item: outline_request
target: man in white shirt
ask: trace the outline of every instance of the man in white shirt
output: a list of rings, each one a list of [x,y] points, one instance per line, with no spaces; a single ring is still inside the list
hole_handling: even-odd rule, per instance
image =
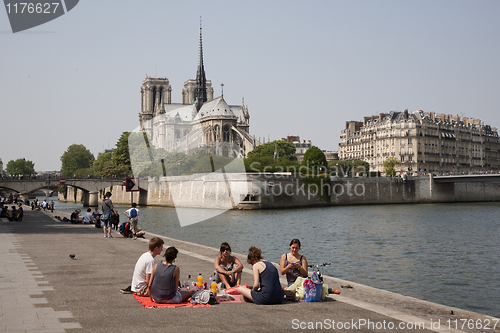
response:
[[[85,214],[83,218],[83,224],[89,224],[94,222],[94,220],[93,216],[91,212],[91,208],[88,208],[86,213]]]
[[[136,263],[133,275],[132,282],[131,286],[121,290],[122,293],[127,294],[138,292],[147,286],[149,283],[152,271],[155,263],[154,258],[162,252],[164,242],[161,238],[157,237],[152,237],[149,241],[149,250],[143,254],[141,256]]]

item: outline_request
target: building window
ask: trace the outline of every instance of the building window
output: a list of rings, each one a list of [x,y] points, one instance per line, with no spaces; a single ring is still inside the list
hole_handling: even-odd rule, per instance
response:
[[[401,156],[401,162],[404,162],[405,158],[404,160],[404,156]]]
[[[215,125],[214,130],[215,137],[215,141],[219,141],[220,139],[220,129],[219,125]]]
[[[224,125],[223,130],[223,141],[228,142],[230,141],[230,136],[229,127],[226,123],[226,125]]]

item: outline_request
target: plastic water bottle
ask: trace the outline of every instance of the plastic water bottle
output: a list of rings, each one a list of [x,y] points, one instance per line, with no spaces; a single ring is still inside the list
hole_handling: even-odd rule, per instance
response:
[[[319,279],[317,273],[314,271],[313,271],[311,279],[314,283],[319,283]]]
[[[190,282],[191,276],[192,275],[188,275],[187,279],[186,288],[188,290],[190,290],[191,286],[191,280]]]
[[[197,290],[202,290],[203,288],[203,278],[200,272],[199,275],[197,278]]]

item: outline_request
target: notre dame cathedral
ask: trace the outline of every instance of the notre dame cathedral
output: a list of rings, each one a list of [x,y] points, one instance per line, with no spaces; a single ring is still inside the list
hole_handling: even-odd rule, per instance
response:
[[[260,143],[254,137],[249,134],[249,112],[242,99],[242,105],[228,105],[222,96],[213,98],[213,90],[211,81],[206,79],[203,61],[202,36],[202,31],[200,26],[199,62],[195,81],[191,79],[186,81],[182,93],[182,103],[171,103],[171,87],[167,78],[155,78],[146,76],[141,87],[141,111],[139,115],[140,129],[147,134],[152,145],[157,148],[191,154],[203,149],[209,153],[229,157],[244,157]]]

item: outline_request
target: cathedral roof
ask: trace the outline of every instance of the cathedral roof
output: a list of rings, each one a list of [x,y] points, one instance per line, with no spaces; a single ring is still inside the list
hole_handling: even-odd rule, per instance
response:
[[[214,99],[203,104],[194,120],[198,120],[204,118],[213,116],[217,116],[236,117],[235,115],[229,106],[225,101],[222,96],[221,96]]]
[[[239,121],[245,121],[243,110],[241,105],[228,105],[221,96],[205,103],[203,105],[199,112],[196,114],[196,106],[192,104],[187,105],[174,103],[170,104],[165,103],[164,105],[166,118],[172,121],[177,118],[185,122],[190,122],[194,120],[199,120],[206,117],[217,116],[236,117]],[[197,115],[193,118],[193,114]]]
[[[193,108],[196,108],[191,104],[187,105],[179,104],[165,104],[164,103],[166,116],[172,120],[176,118],[177,114],[180,115],[177,117],[183,121],[188,121],[188,122],[192,121],[192,118]]]

